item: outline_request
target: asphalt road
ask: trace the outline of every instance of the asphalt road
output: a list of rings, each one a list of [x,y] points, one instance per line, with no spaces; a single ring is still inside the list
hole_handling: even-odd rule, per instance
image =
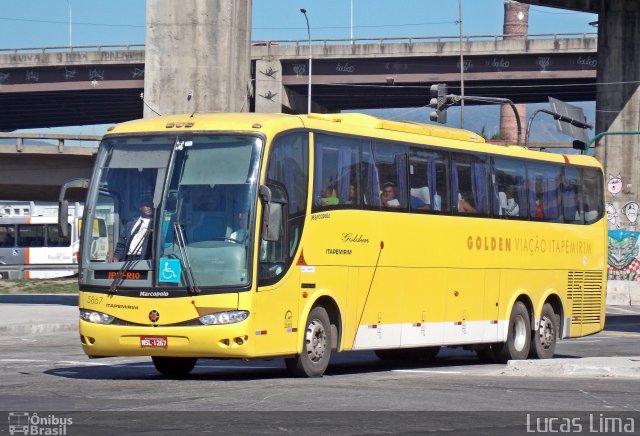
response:
[[[640,430],[640,378],[631,379],[605,376],[591,378],[567,377],[551,368],[534,375],[522,375],[504,365],[481,364],[473,353],[457,349],[445,349],[435,361],[410,364],[392,364],[378,360],[372,352],[341,353],[335,356],[325,376],[318,379],[294,379],[289,376],[281,359],[251,362],[202,360],[188,379],[161,378],[148,358],[114,358],[90,360],[83,354],[75,330],[25,337],[0,337],[0,410],[8,412],[39,412],[39,416],[75,417],[75,424],[65,429],[66,434],[133,434],[143,430],[164,429],[163,433],[308,434],[336,434],[431,433],[453,430],[455,434],[528,434],[532,428],[562,422],[549,418],[554,416],[582,426],[585,431],[601,422],[632,423]],[[584,358],[607,358],[640,355],[640,310],[634,309],[629,313],[609,314],[605,331],[589,337],[560,341],[555,362]],[[9,434],[5,422],[0,412],[0,434]]]

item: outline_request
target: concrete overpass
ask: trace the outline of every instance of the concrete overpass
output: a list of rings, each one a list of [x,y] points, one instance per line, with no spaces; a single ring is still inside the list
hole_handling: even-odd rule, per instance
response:
[[[144,104],[141,97],[144,88],[145,58],[144,45],[125,46],[54,48],[0,50],[0,130],[69,125],[114,123],[142,117]],[[316,111],[389,107],[423,106],[428,102],[428,87],[435,82],[449,81],[454,93],[459,82],[459,38],[425,37],[342,40],[312,40],[313,68],[313,98]],[[595,99],[596,54],[597,40],[594,34],[529,35],[527,40],[504,40],[502,35],[465,36],[463,42],[466,94],[508,96],[518,102],[546,101],[548,95],[568,101]],[[308,41],[272,41],[253,45],[251,49],[253,110],[261,112],[306,112],[306,102]]]
[[[61,185],[69,179],[79,177],[90,177],[97,150],[96,146],[101,137],[90,135],[34,134],[14,134],[0,133],[0,172],[0,198],[7,200],[55,201],[58,197]],[[84,201],[85,192],[71,192],[71,199],[75,201]],[[83,146],[66,146],[71,141],[76,142],[81,141]]]

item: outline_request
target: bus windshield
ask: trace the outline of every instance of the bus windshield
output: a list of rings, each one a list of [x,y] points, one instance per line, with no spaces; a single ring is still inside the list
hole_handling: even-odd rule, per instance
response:
[[[158,286],[164,288],[200,289],[248,285],[250,278],[250,256],[253,240],[251,224],[255,215],[259,155],[262,142],[257,137],[237,135],[216,135],[182,137],[172,136],[121,137],[104,140],[99,161],[100,169],[97,192],[91,192],[88,198],[96,203],[90,212],[103,219],[108,227],[110,269],[147,270],[147,274],[138,277],[148,277],[145,286]],[[148,228],[142,241],[133,236],[139,227],[136,223],[142,217],[143,203],[151,205]],[[101,269],[93,257],[88,260],[94,268]],[[124,264],[131,259],[145,261]],[[85,236],[83,243],[89,244],[91,239]],[[114,276],[95,274],[95,278]]]

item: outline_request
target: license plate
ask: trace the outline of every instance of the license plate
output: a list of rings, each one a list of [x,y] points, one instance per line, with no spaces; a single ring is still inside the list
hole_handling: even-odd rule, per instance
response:
[[[167,348],[168,341],[166,336],[140,336],[140,344],[141,348]]]

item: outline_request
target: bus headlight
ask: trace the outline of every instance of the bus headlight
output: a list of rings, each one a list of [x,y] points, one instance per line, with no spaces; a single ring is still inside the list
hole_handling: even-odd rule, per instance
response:
[[[222,312],[211,314],[203,315],[198,319],[205,325],[218,325],[236,323],[241,322],[247,319],[249,315],[249,311],[231,311],[227,312]]]
[[[99,324],[109,324],[114,321],[114,317],[107,314],[95,311],[80,309],[80,319],[89,322]]]

